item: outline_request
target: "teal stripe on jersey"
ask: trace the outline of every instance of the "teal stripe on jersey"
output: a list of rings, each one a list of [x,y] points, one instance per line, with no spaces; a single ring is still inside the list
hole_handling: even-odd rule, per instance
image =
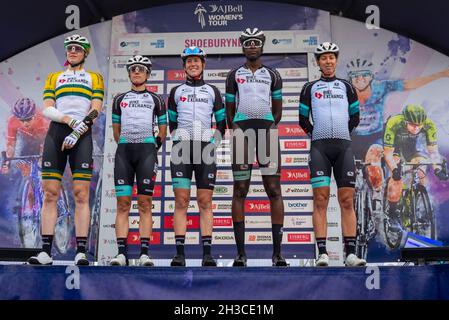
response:
[[[280,88],[279,90],[273,91],[272,94],[272,99],[277,100],[281,100],[282,98],[282,91]]]
[[[219,110],[215,112],[214,111],[216,122],[219,122],[225,120],[225,115],[226,117],[225,110],[226,109],[221,109]]]
[[[349,114],[352,115],[353,115],[359,112],[359,101],[356,101],[350,105],[349,108]]]
[[[274,118],[271,112],[269,113],[268,113],[265,115],[264,115],[263,119],[266,120],[270,121],[274,121]]]
[[[121,117],[118,115],[112,114],[112,123],[119,124],[121,123]]]
[[[311,178],[312,189],[313,188],[322,187],[326,186],[330,186],[330,177],[326,176],[322,176],[318,177],[315,177]]]
[[[226,102],[235,102],[236,100],[236,96],[233,94],[227,93],[226,92],[225,97]]]
[[[237,112],[234,117],[233,122],[241,121],[250,119],[245,115],[241,113]]]
[[[128,185],[116,185],[115,188],[116,196],[131,196],[132,194],[132,186]]]
[[[155,138],[154,136],[152,136],[145,138],[143,141],[143,143],[151,143],[155,144],[156,143]]]
[[[169,109],[168,112],[169,116],[169,120],[172,122],[177,122],[177,116],[178,116],[177,112]]]
[[[191,180],[187,178],[172,178],[173,182],[173,188],[190,189],[191,185]]]
[[[163,125],[167,124],[167,116],[168,115],[164,114],[160,116],[158,116],[158,125]]]
[[[305,117],[309,117],[309,112],[310,108],[306,105],[302,103],[300,103],[299,107],[299,111],[300,115],[301,115]]]
[[[118,141],[119,145],[121,143],[127,143],[127,141],[125,137],[121,136],[119,138],[119,143]]]

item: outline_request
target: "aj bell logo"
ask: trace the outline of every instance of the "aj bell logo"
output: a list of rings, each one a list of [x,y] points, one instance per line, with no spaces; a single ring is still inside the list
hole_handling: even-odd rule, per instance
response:
[[[208,12],[207,11],[202,5],[203,4],[198,4],[193,14],[198,16],[198,23],[200,23],[202,30],[205,26],[205,19],[204,14]]]
[[[227,26],[229,21],[234,21],[243,20],[243,5],[209,5],[210,9],[210,12],[207,17],[209,26]],[[198,17],[198,22],[203,30],[206,25],[206,20],[205,16],[208,12],[202,4],[198,4],[194,11],[194,15]]]

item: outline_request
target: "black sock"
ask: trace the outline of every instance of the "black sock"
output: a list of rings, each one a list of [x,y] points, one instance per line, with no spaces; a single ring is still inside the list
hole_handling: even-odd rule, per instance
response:
[[[203,256],[207,255],[211,255],[211,248],[212,236],[202,236],[203,252]]]
[[[356,248],[356,237],[344,237],[343,236],[346,255],[347,256],[350,254],[355,254]]]
[[[123,255],[127,256],[127,238],[117,238],[118,254],[123,254]]]
[[[235,240],[237,246],[237,250],[239,255],[246,255],[245,250],[245,223],[244,221],[238,222],[233,221],[234,226],[234,230]]]
[[[281,248],[283,232],[282,227],[284,226],[281,224],[272,224],[272,228],[273,248],[273,256],[277,256],[281,254]]]
[[[327,254],[326,243],[326,237],[322,238],[316,238],[316,242],[319,253],[319,255],[323,254]]]
[[[42,250],[48,254],[50,256],[51,256],[52,244],[54,235],[42,235]]]
[[[148,255],[149,241],[151,239],[147,238],[140,238],[141,246],[141,250],[140,255]]]
[[[185,256],[184,248],[185,242],[185,235],[175,235],[175,239],[177,255],[180,255]]]
[[[86,253],[87,241],[87,237],[76,237],[77,249],[76,253]]]

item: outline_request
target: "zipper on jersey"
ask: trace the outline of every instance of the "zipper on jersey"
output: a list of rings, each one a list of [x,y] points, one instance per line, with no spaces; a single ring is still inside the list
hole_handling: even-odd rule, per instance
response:
[[[195,131],[196,115],[196,89],[195,82],[193,88],[194,88],[193,105],[193,128],[192,132],[193,136],[192,137],[192,141],[195,137],[194,138]]]
[[[330,122],[331,128],[331,137],[334,138],[334,130],[333,126],[334,120],[333,122],[332,105],[332,93],[331,89],[330,82],[326,82],[328,83],[328,91],[330,95],[329,101],[329,105],[331,120],[331,124]]]

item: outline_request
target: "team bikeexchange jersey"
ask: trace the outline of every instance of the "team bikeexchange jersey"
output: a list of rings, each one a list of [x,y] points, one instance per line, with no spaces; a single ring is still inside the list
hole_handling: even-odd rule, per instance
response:
[[[349,121],[349,117],[359,113],[359,104],[356,92],[353,87],[348,81],[334,77],[332,78],[322,78],[318,80],[306,83],[302,89],[300,97],[299,115],[308,119],[310,114],[312,115],[313,124],[312,137],[312,141],[323,139],[339,139],[350,140]]]
[[[51,99],[55,100],[55,108],[62,112],[64,114],[78,120],[82,121],[85,117],[90,109],[92,99],[96,99],[103,100],[104,94],[104,85],[102,76],[98,73],[83,70],[68,70],[48,74],[44,90],[44,99]]]
[[[114,124],[121,124],[121,129],[119,143],[155,143],[154,132],[154,123],[155,117],[158,117],[158,124],[163,125],[167,124],[167,120],[165,104],[162,98],[158,95],[147,90],[141,91],[132,90],[127,92],[120,94],[115,97],[113,102],[112,119]]]
[[[168,111],[171,130],[175,130],[173,138],[173,141],[186,140],[200,140],[204,142],[213,142],[212,121],[212,115],[214,115],[216,123],[225,121],[225,111],[220,92],[215,86],[207,84],[202,80],[193,80],[187,79],[185,83],[175,87],[171,90],[168,101]]]
[[[231,71],[228,76],[226,82],[226,102],[236,102],[236,113],[233,122],[252,119],[258,119],[274,121],[272,110],[271,99],[278,100],[282,100],[282,79],[277,71],[263,65],[253,73],[246,65],[240,67]]]

